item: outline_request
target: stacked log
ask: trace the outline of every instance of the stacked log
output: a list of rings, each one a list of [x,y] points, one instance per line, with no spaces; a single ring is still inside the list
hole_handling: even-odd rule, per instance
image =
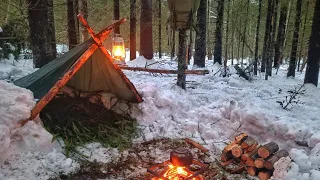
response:
[[[248,174],[252,176],[258,176],[262,180],[267,180],[273,175],[274,165],[280,158],[288,156],[289,154],[285,149],[279,150],[279,146],[274,142],[270,142],[264,145],[260,145],[251,137],[244,133],[237,136],[234,141],[227,145],[223,150],[221,157],[221,166],[227,166],[232,163],[237,164],[241,166],[244,166]]]

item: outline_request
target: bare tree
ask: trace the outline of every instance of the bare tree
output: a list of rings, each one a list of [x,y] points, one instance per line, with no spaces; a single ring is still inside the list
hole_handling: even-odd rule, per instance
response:
[[[114,3],[114,20],[119,20],[120,18],[120,7],[119,0],[115,0],[113,1]],[[120,29],[119,25],[115,25],[115,27],[114,31],[116,34],[120,34]]]
[[[279,24],[278,29],[277,40],[275,44],[275,49],[274,66],[272,67],[278,67],[281,61],[282,57],[283,50],[285,38],[286,27],[287,11],[287,4],[283,3],[282,2],[280,13]]]

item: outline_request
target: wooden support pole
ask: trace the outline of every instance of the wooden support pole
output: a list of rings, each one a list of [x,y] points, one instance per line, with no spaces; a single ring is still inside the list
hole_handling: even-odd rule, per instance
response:
[[[32,110],[29,119],[18,122],[22,125],[23,125],[30,120],[33,120],[40,112],[53,98],[58,92],[71,78],[80,68],[88,59],[94,52],[98,47],[96,44],[92,44],[82,55],[78,60],[64,75],[61,79],[57,81],[54,85],[48,92],[45,96],[41,98],[41,99]]]

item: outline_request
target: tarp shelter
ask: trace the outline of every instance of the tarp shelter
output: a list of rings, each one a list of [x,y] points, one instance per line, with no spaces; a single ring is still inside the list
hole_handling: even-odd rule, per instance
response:
[[[104,47],[101,42],[104,41],[113,29],[115,23],[112,25],[108,26],[98,34],[94,34],[91,28],[86,24],[85,24],[92,38],[80,44],[60,57],[52,61],[35,72],[15,81],[14,84],[21,87],[31,90],[34,94],[35,98],[39,100],[33,110],[32,110],[30,119],[34,119],[40,112],[58,92],[64,85],[67,85],[78,90],[88,92],[109,92],[117,96],[118,99],[126,100],[132,102],[141,102],[142,98],[138,93],[133,85],[117,65],[112,63],[112,58],[111,56]],[[119,24],[125,21],[124,19],[117,22]],[[87,22],[82,18],[83,23]]]

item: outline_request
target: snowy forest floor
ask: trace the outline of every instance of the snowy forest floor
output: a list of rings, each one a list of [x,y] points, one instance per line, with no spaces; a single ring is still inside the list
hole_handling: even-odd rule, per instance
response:
[[[192,138],[210,150],[210,155],[206,156],[191,147],[193,154],[200,159],[212,164],[212,169],[216,169],[219,174],[218,179],[225,177],[229,179],[251,179],[245,175],[231,175],[219,168],[215,162],[223,147],[241,132],[245,132],[262,144],[272,141],[277,142],[280,147],[290,151],[290,159],[287,164],[279,165],[279,170],[274,175],[276,180],[287,179],[318,179],[320,172],[320,162],[318,157],[320,152],[320,122],[320,103],[320,89],[310,85],[306,85],[302,88],[305,92],[296,96],[300,103],[290,105],[287,110],[283,109],[277,101],[284,101],[291,96],[289,92],[299,88],[303,83],[304,73],[297,73],[295,78],[286,78],[286,65],[281,66],[277,75],[273,74],[268,81],[264,81],[263,74],[257,76],[250,82],[238,76],[232,67],[230,77],[220,77],[217,72],[220,67],[209,60],[205,69],[211,71],[209,75],[201,76],[187,75],[187,90],[185,91],[176,86],[176,75],[156,74],[141,72],[124,71],[143,97],[143,102],[129,109],[132,116],[137,119],[141,133],[133,142],[133,148],[120,152],[116,149],[103,147],[95,142],[79,150],[88,156],[89,165],[76,159],[66,158],[60,145],[54,143],[54,150],[49,153],[38,150],[32,150],[25,156],[27,149],[21,149],[17,152],[12,152],[5,156],[0,157],[0,161],[8,163],[0,166],[0,179],[48,179],[49,177],[57,179],[83,179],[87,177],[110,179],[139,179],[145,177],[147,168],[155,163],[159,163],[167,160],[173,147],[186,146],[181,140],[186,137]],[[11,81],[35,70],[30,67],[31,61],[24,64],[20,61],[14,66],[7,62],[0,61],[0,79]],[[146,63],[154,63],[148,68],[176,69],[176,63],[168,60],[159,62],[153,61],[146,61],[140,56],[136,61],[126,63],[130,66],[136,66],[145,67]],[[11,144],[20,140],[11,134]],[[0,112],[5,113],[7,107],[0,105]],[[44,135],[49,144],[51,140],[49,135]],[[35,127],[30,122],[26,127]],[[10,145],[7,151],[16,146]],[[29,164],[35,164],[32,168]],[[61,174],[73,174],[70,176]]]

